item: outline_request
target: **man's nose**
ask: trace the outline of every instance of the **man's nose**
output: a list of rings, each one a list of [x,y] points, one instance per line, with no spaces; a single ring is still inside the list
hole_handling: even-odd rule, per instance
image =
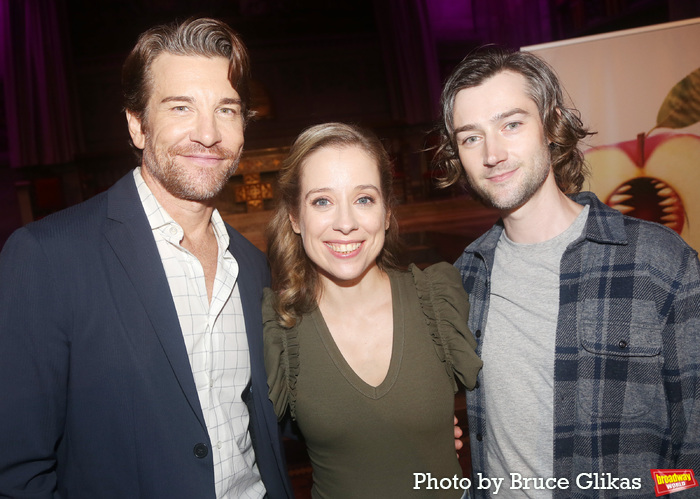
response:
[[[210,147],[220,142],[222,139],[220,128],[214,113],[199,113],[196,118],[196,121],[190,135],[190,139],[201,144],[206,147]]]
[[[484,147],[484,166],[495,166],[507,159],[507,149],[503,143],[503,139],[497,136],[494,136],[485,138]]]

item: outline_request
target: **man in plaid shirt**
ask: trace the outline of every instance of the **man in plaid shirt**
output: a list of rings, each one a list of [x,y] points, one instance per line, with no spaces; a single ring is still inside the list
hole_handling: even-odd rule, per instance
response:
[[[533,54],[490,48],[479,50],[460,63],[447,81],[442,97],[441,139],[437,159],[444,168],[443,187],[462,181],[472,195],[499,211],[501,218],[491,230],[467,247],[456,263],[471,301],[470,323],[484,364],[476,390],[468,394],[468,414],[473,467],[473,492],[476,497],[586,498],[591,497],[654,497],[651,468],[700,470],[700,306],[700,272],[697,254],[673,231],[660,225],[628,217],[604,205],[592,193],[580,191],[585,178],[585,165],[577,143],[588,135],[576,111],[564,107],[561,88],[553,70]]]

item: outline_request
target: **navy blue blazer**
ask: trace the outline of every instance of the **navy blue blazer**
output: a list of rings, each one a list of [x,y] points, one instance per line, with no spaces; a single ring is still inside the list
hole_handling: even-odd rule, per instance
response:
[[[215,498],[214,476],[211,446],[167,279],[131,173],[103,194],[16,231],[7,242],[0,257],[0,497],[114,499]],[[250,412],[250,427],[257,463],[270,498],[293,497],[285,466],[278,425],[268,396],[263,356],[261,308],[262,288],[269,284],[269,271],[265,255],[229,226],[230,248],[239,265],[239,283],[251,358],[252,382],[245,395]]]

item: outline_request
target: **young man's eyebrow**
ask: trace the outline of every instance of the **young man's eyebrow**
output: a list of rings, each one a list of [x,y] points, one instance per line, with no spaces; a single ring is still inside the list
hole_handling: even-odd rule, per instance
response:
[[[521,108],[514,108],[507,111],[494,115],[489,121],[493,122],[497,122],[515,115],[520,114],[529,115],[529,112]],[[468,123],[458,127],[454,131],[454,136],[462,132],[466,132],[478,129],[477,125],[473,123]]]

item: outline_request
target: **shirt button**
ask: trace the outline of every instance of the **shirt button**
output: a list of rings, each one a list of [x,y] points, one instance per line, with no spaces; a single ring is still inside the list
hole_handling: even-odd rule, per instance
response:
[[[475,335],[476,338],[480,338],[482,333],[481,330],[476,330]]]
[[[209,384],[210,388],[214,386],[214,380],[212,379],[210,379]]]
[[[474,388],[477,389],[480,387],[480,386],[478,379],[475,383],[475,384]]]
[[[177,228],[171,226],[169,230],[170,234],[173,235],[177,234]]]
[[[200,459],[205,458],[208,454],[208,449],[205,443],[198,443],[194,446],[193,450],[195,457],[196,457]]]
[[[619,341],[618,345],[621,350],[624,350],[626,347],[627,349],[628,343],[624,340],[620,340],[620,343]]]
[[[217,445],[217,449],[221,449],[222,445],[222,443],[220,440],[218,443],[217,441],[216,447]]]
[[[477,433],[476,436],[477,441],[480,441],[480,443],[483,439],[483,437],[481,433]]]

